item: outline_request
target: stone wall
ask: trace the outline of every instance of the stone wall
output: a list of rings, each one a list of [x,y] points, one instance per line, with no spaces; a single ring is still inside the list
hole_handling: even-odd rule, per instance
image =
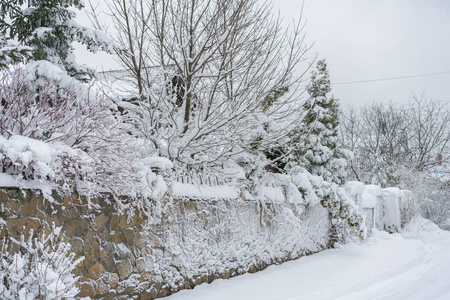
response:
[[[96,199],[102,210],[95,212],[88,209],[76,194],[62,197],[53,195],[56,202],[51,203],[43,198],[39,191],[4,188],[0,190],[1,216],[0,238],[11,236],[16,238],[22,233],[28,234],[32,228],[35,233],[48,231],[50,223],[62,227],[65,233],[65,240],[69,242],[77,256],[85,256],[84,260],[75,271],[80,277],[81,297],[89,296],[95,299],[151,299],[168,295],[177,291],[219,278],[227,278],[248,272],[255,272],[268,266],[323,250],[328,243],[330,224],[327,211],[319,205],[307,208],[301,204],[279,203],[263,203],[258,201],[236,200],[221,200],[163,199],[151,217],[118,215],[108,198]]]

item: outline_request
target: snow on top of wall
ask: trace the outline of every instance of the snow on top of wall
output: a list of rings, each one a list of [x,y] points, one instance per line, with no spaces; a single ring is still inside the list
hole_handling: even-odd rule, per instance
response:
[[[143,163],[146,165],[147,165],[152,168],[157,168],[163,171],[164,170],[169,170],[173,168],[174,166],[173,162],[170,160],[164,157],[148,157],[143,159]]]
[[[14,174],[0,173],[0,186],[5,187],[18,187],[36,189],[40,189],[44,195],[48,200],[53,201],[51,196],[53,184],[44,178],[54,178],[54,172],[52,163],[58,152],[54,147],[41,141],[18,135],[14,135],[7,139],[3,136],[0,136],[0,152],[15,165],[22,166],[28,166],[33,165],[36,174],[41,180],[26,180],[20,176]]]
[[[376,185],[366,185],[363,192],[371,194],[375,196],[381,196],[382,192],[382,188],[380,186]]]
[[[403,191],[398,188],[394,187],[390,187],[382,189],[382,192],[383,198],[390,197],[403,198],[404,196],[404,195]]]
[[[345,185],[345,188],[347,192],[350,196],[355,196],[364,194],[365,186],[363,182],[355,181],[347,181]]]
[[[362,197],[361,206],[363,208],[374,208],[377,202],[377,197],[369,193],[363,193],[361,197]]]
[[[17,180],[15,176],[3,173],[0,173],[0,187],[18,187],[18,185]]]
[[[240,197],[240,190],[236,187],[228,185],[208,186],[210,185],[197,185],[185,183],[181,183],[174,181],[171,185],[171,195],[175,197],[185,197],[201,199],[236,199]]]
[[[285,197],[281,186],[272,187],[266,186],[260,186],[259,189],[259,197],[262,201],[266,202],[281,203],[285,201]]]
[[[36,190],[40,190],[44,196],[48,201],[53,202],[54,200],[51,195],[52,191],[55,187],[55,184],[49,181],[35,180],[24,180],[18,179],[16,175],[13,175],[4,173],[0,173],[0,187],[15,187],[19,188]]]

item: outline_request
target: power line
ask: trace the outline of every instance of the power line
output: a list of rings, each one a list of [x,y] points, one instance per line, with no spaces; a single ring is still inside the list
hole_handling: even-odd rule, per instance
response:
[[[339,85],[352,84],[363,83],[372,82],[385,81],[394,80],[411,78],[420,77],[431,76],[435,75],[448,74],[450,73],[450,71],[446,71],[446,72],[433,73],[414,75],[406,76],[394,77],[378,79],[367,80],[355,81],[344,82],[332,83],[332,85]]]

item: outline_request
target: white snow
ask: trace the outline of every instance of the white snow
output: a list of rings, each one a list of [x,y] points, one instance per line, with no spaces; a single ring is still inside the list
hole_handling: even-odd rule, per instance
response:
[[[7,140],[2,136],[0,137],[2,144],[6,144],[5,146],[10,157],[16,157],[22,161],[27,166],[35,155],[37,161],[40,161],[44,163],[50,163],[55,152],[49,145],[41,141],[23,136],[17,135],[13,135]]]
[[[258,189],[258,195],[259,195],[258,199],[260,199],[264,202],[281,203],[285,202],[285,198],[282,187],[280,186],[273,187],[267,186],[259,186]]]
[[[143,163],[146,165],[150,166],[152,168],[156,168],[162,171],[174,169],[174,165],[172,161],[164,157],[148,157],[143,159]]]
[[[401,225],[401,214],[400,209],[403,198],[403,193],[400,189],[396,188],[384,188],[382,195],[384,202],[384,220],[385,228],[389,228],[389,229],[394,231],[399,229]]]
[[[366,208],[374,208],[377,202],[377,197],[369,193],[363,193],[361,197],[362,199],[361,203],[361,207]]]
[[[371,194],[378,197],[379,196],[381,196],[382,192],[382,188],[380,186],[376,185],[366,185],[363,192]]]
[[[365,189],[365,186],[363,182],[355,181],[347,181],[345,185],[345,187],[349,195],[358,195],[363,193]]]
[[[18,187],[18,185],[17,180],[15,176],[4,173],[0,173],[0,186],[3,187]]]
[[[208,186],[210,185],[197,185],[185,183],[181,183],[174,181],[171,186],[171,195],[175,197],[184,197],[202,199],[236,199],[240,197],[240,190],[236,187],[228,185]]]
[[[261,272],[239,276],[228,280],[219,279],[210,284],[203,284],[191,290],[185,290],[166,298],[172,300],[200,300],[204,299],[225,300],[233,299],[258,300],[318,300],[322,299],[357,300],[363,299],[406,300],[450,299],[450,232],[440,230],[437,226],[417,216],[406,228],[402,235],[375,231],[366,243],[359,245],[354,243],[346,244],[339,249],[327,250],[320,253],[276,266],[272,266]]]

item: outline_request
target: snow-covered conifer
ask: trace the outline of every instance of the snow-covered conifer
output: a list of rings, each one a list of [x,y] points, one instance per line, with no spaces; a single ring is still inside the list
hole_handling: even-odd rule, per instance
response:
[[[79,25],[74,19],[76,15],[72,8],[81,10],[84,6],[82,0],[56,0],[52,1],[40,0],[29,1],[21,0],[13,1],[1,1],[0,4],[0,34],[10,40],[15,40],[19,42],[21,46],[28,46],[32,48],[31,59],[35,61],[45,60],[57,65],[71,76],[80,79],[84,79],[91,71],[85,66],[79,66],[75,61],[72,43],[76,41],[86,45],[88,49],[94,52],[100,49],[110,51],[112,51],[112,40],[103,32]],[[11,53],[17,56],[17,51]],[[0,49],[0,59],[2,53]]]
[[[21,46],[17,41],[11,40],[7,40],[4,36],[0,34],[0,69],[4,68],[11,64],[21,62],[25,60],[26,58],[30,57],[32,48],[25,46]]]
[[[321,176],[327,181],[339,184],[343,184],[346,176],[345,172],[346,162],[346,158],[350,156],[349,152],[339,146],[338,141],[339,107],[338,100],[333,97],[326,96],[331,90],[329,76],[325,60],[322,60],[317,63],[317,70],[312,72],[311,81],[310,85],[307,90],[311,98],[304,104],[303,108],[307,112],[301,127],[291,133],[291,139],[290,146],[293,150],[289,151],[288,162],[288,167],[299,165],[306,168],[312,174]]]
[[[393,162],[388,160],[384,155],[376,153],[374,156],[371,174],[372,176],[371,183],[378,185],[382,187],[395,187],[399,185],[400,181],[400,175],[398,171],[398,166]]]

